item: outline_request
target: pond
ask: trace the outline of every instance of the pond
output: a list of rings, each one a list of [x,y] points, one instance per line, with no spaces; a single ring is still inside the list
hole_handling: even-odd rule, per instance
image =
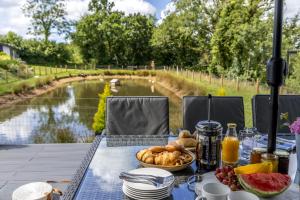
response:
[[[50,92],[35,98],[29,99],[1,110],[0,115],[0,144],[20,144],[43,143],[63,143],[86,142],[92,142],[94,135],[92,129],[93,117],[97,109],[99,99],[97,94],[102,93],[105,83],[110,80],[94,80],[90,81],[74,82],[56,89]],[[169,96],[170,127],[174,133],[181,125],[181,99],[168,90],[164,88],[152,83],[147,80],[140,80],[138,79],[126,80],[121,80],[121,85],[111,92],[115,96]]]

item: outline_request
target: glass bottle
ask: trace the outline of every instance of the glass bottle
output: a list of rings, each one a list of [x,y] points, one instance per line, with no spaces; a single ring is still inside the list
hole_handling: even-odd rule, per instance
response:
[[[226,166],[226,165],[235,166],[238,164],[239,154],[239,140],[237,136],[237,132],[236,129],[237,125],[234,123],[228,123],[227,126],[228,126],[226,134],[222,142],[222,164]]]

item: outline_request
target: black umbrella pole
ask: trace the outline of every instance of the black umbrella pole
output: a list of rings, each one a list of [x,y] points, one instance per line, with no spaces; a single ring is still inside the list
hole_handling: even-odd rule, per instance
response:
[[[278,101],[279,91],[279,87],[271,87],[271,97],[270,101],[271,111],[271,121],[269,129],[268,138],[268,153],[273,153],[276,149],[276,143],[277,127],[278,109]]]
[[[267,80],[268,84],[271,88],[270,109],[270,120],[268,134],[268,153],[273,153],[276,149],[276,143],[278,111],[278,104],[279,88],[283,83],[283,79],[286,68],[285,61],[281,57],[282,32],[283,10],[283,0],[276,0],[275,3],[274,25],[273,40],[273,56],[269,61],[267,65]]]

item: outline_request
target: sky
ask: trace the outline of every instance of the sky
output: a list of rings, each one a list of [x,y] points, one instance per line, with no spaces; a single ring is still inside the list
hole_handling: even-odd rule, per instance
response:
[[[30,24],[30,19],[26,18],[23,14],[21,8],[27,0],[0,0],[0,34],[5,34],[9,31],[12,31],[26,38],[32,38],[33,36],[27,34],[27,29]],[[115,7],[114,9],[122,11],[126,14],[135,13],[139,13],[155,15],[160,24],[166,16],[166,11],[170,11],[174,10],[174,6],[171,0],[109,0],[115,2]],[[66,6],[69,19],[77,20],[86,13],[88,6],[89,0],[66,0]],[[286,16],[290,17],[296,14],[300,9],[300,0],[286,0],[287,5],[284,10]],[[54,35],[51,39],[61,40],[60,36]]]

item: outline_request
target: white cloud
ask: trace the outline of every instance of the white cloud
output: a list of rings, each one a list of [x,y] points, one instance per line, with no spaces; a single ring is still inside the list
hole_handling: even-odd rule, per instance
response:
[[[156,11],[156,8],[150,3],[144,0],[110,0],[113,1],[115,5],[114,10],[117,10],[122,11],[126,14],[141,13],[147,15],[154,15]]]
[[[162,10],[160,14],[160,18],[157,22],[157,24],[161,24],[164,19],[171,13],[175,11],[176,7],[174,2],[171,2],[167,4],[165,8],[165,9]]]
[[[292,17],[296,14],[298,13],[296,12],[300,12],[300,1],[298,0],[286,0],[286,5],[284,9],[284,13],[285,17]]]

